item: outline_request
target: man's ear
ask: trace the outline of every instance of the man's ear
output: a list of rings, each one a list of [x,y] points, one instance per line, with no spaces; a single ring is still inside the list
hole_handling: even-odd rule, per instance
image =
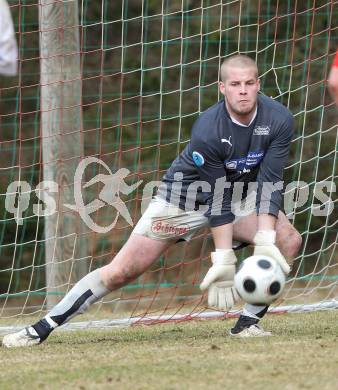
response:
[[[223,82],[221,80],[219,83],[219,89],[222,95],[223,94],[224,95],[225,86]]]

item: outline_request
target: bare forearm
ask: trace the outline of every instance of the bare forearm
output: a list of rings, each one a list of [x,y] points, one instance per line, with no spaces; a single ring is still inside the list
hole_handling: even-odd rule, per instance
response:
[[[262,214],[258,216],[258,230],[275,230],[276,221],[276,217],[272,215],[268,214]]]
[[[230,223],[228,224],[227,224],[211,228],[211,230],[215,247],[215,248],[220,249],[232,249],[233,226],[231,222]]]

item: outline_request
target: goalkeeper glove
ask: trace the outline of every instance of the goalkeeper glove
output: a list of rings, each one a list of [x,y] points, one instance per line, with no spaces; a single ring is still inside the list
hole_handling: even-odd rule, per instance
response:
[[[286,261],[285,257],[281,253],[275,244],[276,238],[276,232],[273,230],[259,230],[256,234],[253,240],[255,245],[254,250],[254,255],[261,255],[270,257],[274,259],[279,264],[283,271],[287,275],[290,271],[290,267]]]
[[[234,286],[235,265],[237,260],[233,250],[229,249],[230,250],[224,250],[211,253],[212,266],[208,271],[200,286],[201,291],[208,289],[208,304],[210,307],[214,307],[218,309],[227,311],[231,309],[234,304],[239,298],[236,290]]]

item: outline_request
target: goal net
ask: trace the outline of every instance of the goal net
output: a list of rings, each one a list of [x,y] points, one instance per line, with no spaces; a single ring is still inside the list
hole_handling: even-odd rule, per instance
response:
[[[159,181],[171,162],[189,141],[191,126],[200,113],[220,99],[218,88],[218,70],[223,59],[235,53],[248,54],[258,62],[262,92],[286,105],[294,115],[296,129],[289,161],[285,173],[285,212],[302,235],[303,245],[287,283],[284,298],[276,303],[273,310],[305,310],[336,307],[338,302],[337,227],[337,112],[328,94],[325,81],[337,46],[338,1],[319,0],[289,1],[161,0],[68,1],[44,0],[9,0],[19,49],[19,73],[12,77],[0,76],[1,109],[0,114],[0,238],[0,303],[2,324],[26,323],[33,316],[40,316],[63,296],[82,275],[109,262],[126,241],[152,192],[151,184]],[[209,232],[205,230],[196,235],[189,244],[179,243],[169,250],[140,278],[94,305],[90,319],[110,319],[99,324],[116,324],[221,315],[206,308],[206,302],[199,289],[199,284],[209,266],[209,254],[213,247]],[[238,255],[242,259],[251,252],[246,248]],[[117,176],[121,186],[113,187]]]

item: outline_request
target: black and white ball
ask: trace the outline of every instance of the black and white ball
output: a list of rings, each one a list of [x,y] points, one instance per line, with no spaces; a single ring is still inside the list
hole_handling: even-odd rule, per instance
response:
[[[281,268],[277,262],[271,258],[266,256],[250,256],[242,262],[235,276],[235,286],[239,294],[244,301],[251,304],[268,305],[277,299],[281,294],[285,285],[285,276]]]

